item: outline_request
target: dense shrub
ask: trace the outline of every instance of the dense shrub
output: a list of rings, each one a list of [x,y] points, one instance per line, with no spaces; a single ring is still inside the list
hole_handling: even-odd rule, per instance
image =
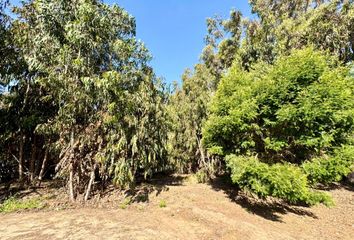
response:
[[[354,171],[354,146],[344,146],[334,151],[332,155],[328,156],[324,156],[315,158],[309,161],[306,161],[302,166],[303,170],[308,176],[309,181],[313,184],[320,183],[329,183],[341,181],[343,177],[348,175],[352,171]]]
[[[195,175],[198,183],[204,183],[208,182],[210,178],[209,175],[208,171],[204,169],[201,169],[197,171]]]
[[[256,194],[259,197],[264,198],[270,196],[284,199],[291,203],[305,203],[309,205],[313,205],[319,203],[323,203],[327,205],[331,205],[332,201],[329,195],[321,192],[309,189],[306,174],[303,173],[301,169],[297,166],[289,164],[278,164],[270,165],[261,162],[255,157],[250,157],[231,155],[226,156],[227,165],[231,171],[232,182],[238,185],[242,190],[249,191]]]
[[[291,55],[281,57],[272,65],[259,63],[248,71],[243,70],[236,61],[229,72],[222,80],[210,107],[211,114],[203,129],[203,141],[209,152],[226,157],[227,166],[231,169],[232,180],[242,188],[262,197],[272,196],[284,199],[292,203],[304,202],[310,205],[321,202],[330,204],[330,196],[309,189],[309,183],[338,181],[350,171],[353,152],[352,148],[338,148],[343,144],[348,144],[353,128],[354,116],[354,79],[349,73],[349,67],[342,66],[336,59],[322,52],[316,51],[311,48],[293,51]],[[243,156],[257,156],[257,158],[247,157]],[[302,166],[303,161],[308,161]]]
[[[231,153],[244,154],[251,152],[256,153],[263,160],[275,160],[299,162],[319,153],[330,149],[334,146],[339,146],[346,141],[348,134],[353,129],[354,113],[354,80],[349,74],[349,68],[342,66],[333,58],[321,52],[315,51],[311,48],[293,51],[291,55],[280,58],[273,66],[260,63],[248,72],[241,69],[237,62],[222,80],[210,108],[211,114],[204,127],[203,140],[209,151],[216,149],[219,154],[227,155]]]

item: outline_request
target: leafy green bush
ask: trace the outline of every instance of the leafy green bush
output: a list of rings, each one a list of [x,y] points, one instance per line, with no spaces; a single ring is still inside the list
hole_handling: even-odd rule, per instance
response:
[[[354,79],[349,74],[349,68],[343,66],[334,58],[311,48],[293,51],[291,55],[282,57],[272,65],[261,63],[254,65],[250,71],[245,71],[236,62],[227,75],[221,80],[210,108],[211,114],[203,129],[203,143],[214,153],[216,148],[218,154],[226,155],[234,153],[242,155],[252,153],[262,159],[270,159],[300,163],[314,155],[345,143],[348,136],[354,125]]]
[[[195,175],[198,183],[204,183],[208,182],[209,178],[209,174],[208,174],[207,170],[203,169],[201,169],[197,171]]]
[[[322,192],[311,190],[308,186],[307,176],[302,171],[299,167],[289,164],[279,164],[269,165],[260,161],[255,157],[249,157],[232,155],[228,155],[226,158],[227,165],[231,170],[231,176],[232,182],[238,185],[241,189],[255,194],[261,198],[265,198],[269,196],[280,198],[292,203],[305,203],[309,205],[313,205],[319,203],[323,203],[326,205],[332,205],[333,203],[330,196]]]
[[[334,151],[333,155],[320,157],[315,158],[302,164],[302,167],[304,171],[308,176],[309,181],[313,184],[322,183],[329,183],[341,181],[343,177],[348,175],[352,171],[354,170],[354,146],[344,146]]]
[[[354,125],[354,79],[349,73],[351,68],[343,65],[333,57],[309,47],[301,50],[295,50],[288,56],[282,56],[271,65],[260,62],[254,65],[247,71],[236,61],[227,74],[221,81],[210,107],[210,116],[203,127],[203,143],[211,154],[226,156],[227,165],[231,170],[232,180],[243,189],[248,190],[263,198],[270,196],[281,198],[293,203],[303,202],[311,205],[322,202],[328,205],[331,201],[330,197],[320,192],[311,190],[307,185],[321,181],[328,182],[340,180],[342,176],[348,173],[353,152],[350,148],[338,150],[331,154],[332,150],[337,148],[343,144],[348,144]],[[322,156],[315,159],[299,166],[305,161],[317,156]],[[327,159],[323,157],[324,153],[333,156]],[[243,156],[257,156],[257,158],[245,157]]]
[[[13,212],[23,210],[35,209],[39,209],[44,207],[44,205],[41,198],[37,197],[38,198],[23,199],[19,199],[15,197],[11,197],[4,201],[4,203],[0,205],[0,212],[9,213],[9,212]]]

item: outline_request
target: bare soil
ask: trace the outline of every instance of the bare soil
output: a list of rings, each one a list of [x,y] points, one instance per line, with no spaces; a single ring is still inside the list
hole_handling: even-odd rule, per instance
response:
[[[339,185],[329,190],[337,205],[332,208],[321,206],[312,207],[292,206],[273,200],[261,201],[246,197],[221,178],[215,180],[208,184],[198,184],[192,181],[186,176],[176,176],[156,180],[141,186],[134,192],[126,192],[124,196],[121,192],[110,190],[103,195],[95,198],[86,206],[69,204],[62,191],[55,188],[47,188],[28,192],[28,196],[49,195],[53,197],[46,197],[48,207],[40,210],[6,214],[0,214],[0,239],[91,239],[221,239],[326,239],[330,240],[341,239],[354,240],[354,187]],[[162,207],[162,202],[166,202],[166,207]],[[127,197],[132,202],[128,204]]]

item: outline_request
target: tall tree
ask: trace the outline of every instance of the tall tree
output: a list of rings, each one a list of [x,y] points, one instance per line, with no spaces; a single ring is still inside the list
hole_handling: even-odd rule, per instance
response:
[[[182,77],[182,87],[176,89],[170,99],[168,108],[171,118],[172,128],[169,135],[169,145],[168,147],[170,160],[177,169],[182,172],[192,172],[201,167],[207,167],[209,162],[207,154],[201,142],[202,132],[202,126],[207,116],[207,106],[214,88],[215,83],[214,81],[215,77],[210,73],[208,68],[203,64],[197,64],[194,69],[194,71],[186,70]]]
[[[42,98],[46,90],[40,87],[36,82],[36,71],[30,71],[26,62],[23,56],[23,49],[27,47],[20,41],[18,30],[14,25],[12,20],[2,12],[1,15],[2,28],[1,43],[1,55],[3,56],[0,61],[0,81],[3,88],[0,97],[1,104],[0,108],[1,114],[0,120],[1,124],[0,129],[0,138],[3,149],[2,156],[8,161],[12,162],[14,161],[18,163],[18,172],[19,180],[25,180],[25,175],[30,177],[28,180],[33,181],[36,174],[36,164],[38,167],[41,158],[43,141],[43,134],[36,132],[36,128],[42,123],[46,122],[53,113],[54,107],[50,98]],[[5,5],[1,5],[2,7],[6,6],[6,1]]]
[[[243,61],[243,65],[247,68],[254,62],[261,60],[272,63],[277,56],[290,53],[291,49],[312,45],[320,50],[327,50],[338,56],[343,62],[351,62],[354,58],[353,52],[354,46],[353,30],[354,16],[354,5],[352,0],[340,0],[320,1],[300,0],[292,1],[288,0],[284,1],[264,0],[250,0],[252,11],[258,17],[254,20],[244,20],[245,37],[242,44],[240,55]]]
[[[71,199],[75,199],[77,194],[84,193],[84,198],[88,200],[95,178],[95,173],[99,172],[103,178],[111,176],[117,185],[122,186],[133,182],[137,174],[141,173],[146,176],[164,167],[164,141],[165,137],[163,101],[165,97],[151,69],[147,63],[150,57],[144,45],[135,39],[135,19],[117,5],[110,6],[98,1],[80,0],[76,1],[50,0],[30,1],[16,11],[20,17],[15,24],[19,33],[20,41],[27,46],[24,50],[25,59],[31,71],[37,72],[36,80],[43,89],[50,89],[47,97],[53,97],[58,109],[55,117],[41,126],[42,131],[57,133],[60,139],[55,143],[60,150],[60,161],[57,166],[58,174],[68,180],[68,186]]]
[[[215,77],[216,79],[215,84],[217,84],[220,78],[231,65],[237,54],[239,50],[241,37],[242,33],[242,16],[241,12],[234,10],[230,11],[230,17],[231,18],[224,20],[217,16],[213,18],[207,18],[207,35],[205,39],[206,46],[205,46],[201,55],[201,60]]]
[[[0,75],[0,80],[1,91],[4,91],[3,86],[4,88],[4,81],[5,69],[4,67],[5,63],[5,59],[7,59],[8,54],[6,53],[8,44],[7,42],[8,40],[8,33],[9,16],[6,15],[5,10],[7,6],[8,2],[8,1],[1,0],[0,3],[0,50],[1,56],[3,56],[0,63],[1,68]]]
[[[218,17],[207,19],[207,35],[205,38],[206,45],[201,55],[201,62],[195,65],[194,70],[186,70],[182,77],[182,88],[177,87],[170,98],[169,107],[172,124],[172,128],[169,135],[169,151],[171,160],[177,167],[180,171],[189,172],[193,172],[201,169],[211,176],[217,169],[215,158],[209,156],[201,141],[202,135],[202,125],[206,121],[208,114],[207,108],[212,96],[213,95],[222,76],[231,65],[239,48],[239,44],[241,36],[241,13],[234,10],[230,12],[230,19],[224,20]]]

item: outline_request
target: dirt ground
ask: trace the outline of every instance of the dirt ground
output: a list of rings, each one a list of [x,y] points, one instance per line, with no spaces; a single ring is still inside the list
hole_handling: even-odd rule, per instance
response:
[[[277,202],[263,202],[252,200],[241,195],[231,186],[221,179],[217,179],[209,184],[198,184],[180,177],[176,177],[167,181],[157,181],[145,187],[141,188],[140,192],[135,192],[130,204],[123,205],[114,191],[106,194],[104,201],[84,207],[52,207],[35,211],[29,211],[18,213],[0,214],[0,239],[87,239],[192,239],[316,239],[326,239],[330,240],[341,239],[354,240],[354,188],[346,186],[338,186],[330,191],[336,202],[336,206],[332,208],[321,206],[309,208],[297,206],[290,206]]]

